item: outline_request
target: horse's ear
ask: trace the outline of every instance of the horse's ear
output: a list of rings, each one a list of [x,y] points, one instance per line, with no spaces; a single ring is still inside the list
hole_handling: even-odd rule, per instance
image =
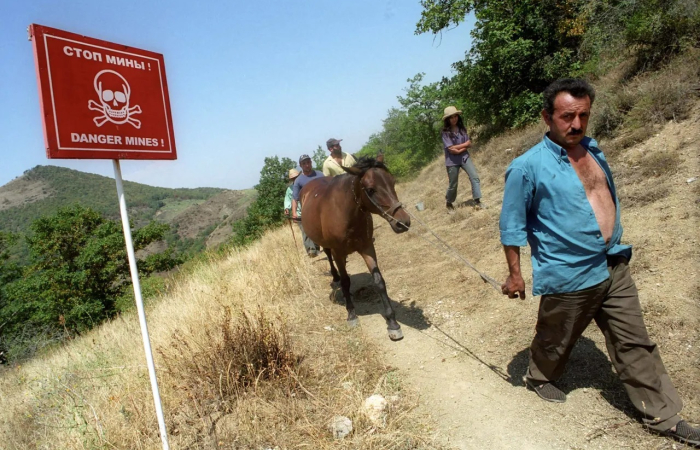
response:
[[[354,167],[348,167],[342,166],[343,170],[347,171],[346,172],[356,176],[360,176],[362,175],[362,171],[359,169],[353,166]]]

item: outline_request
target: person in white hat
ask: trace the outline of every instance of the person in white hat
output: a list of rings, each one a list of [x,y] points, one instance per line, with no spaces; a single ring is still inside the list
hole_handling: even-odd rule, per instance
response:
[[[472,145],[461,117],[462,112],[453,106],[449,106],[444,109],[443,121],[444,125],[442,132],[442,138],[445,155],[445,161],[449,182],[448,188],[446,192],[446,206],[449,211],[453,211],[457,193],[459,174],[460,169],[464,170],[467,174],[471,183],[472,195],[477,209],[487,208],[481,201],[481,193],[479,176],[467,149]]]
[[[291,215],[290,211],[292,206],[293,194],[293,185],[295,180],[300,174],[299,170],[293,168],[288,171],[288,178],[289,182],[286,191],[284,201],[284,216],[291,219]],[[297,206],[297,215],[300,216],[301,212],[301,206],[300,202]]]

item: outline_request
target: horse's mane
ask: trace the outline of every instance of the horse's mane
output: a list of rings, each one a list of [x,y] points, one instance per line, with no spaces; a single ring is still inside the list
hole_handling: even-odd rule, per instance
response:
[[[376,160],[375,158],[367,156],[363,156],[352,166],[361,170],[363,174],[368,170],[372,168],[379,168],[384,170],[390,173],[388,167],[382,162]]]

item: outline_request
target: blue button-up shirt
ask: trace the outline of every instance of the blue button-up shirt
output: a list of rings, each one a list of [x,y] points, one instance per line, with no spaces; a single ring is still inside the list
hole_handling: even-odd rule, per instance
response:
[[[580,142],[603,170],[616,206],[616,214],[613,234],[606,246],[593,210],[588,200],[583,186],[564,149],[545,136],[543,140],[524,154],[512,161],[506,172],[504,197],[500,219],[500,229],[501,243],[506,246],[525,246],[527,241],[531,248],[533,272],[533,295],[540,295],[573,292],[599,284],[609,278],[606,256],[624,256],[631,259],[631,246],[621,245],[622,227],[620,221],[620,208],[611,172],[603,154],[595,140],[586,137]]]

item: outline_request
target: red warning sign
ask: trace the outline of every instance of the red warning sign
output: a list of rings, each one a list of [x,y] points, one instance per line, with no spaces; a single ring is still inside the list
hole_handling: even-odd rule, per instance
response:
[[[39,25],[31,24],[30,37],[33,42],[47,154],[47,158],[115,159],[139,159],[150,160],[177,159],[163,55],[148,51],[95,39]]]

